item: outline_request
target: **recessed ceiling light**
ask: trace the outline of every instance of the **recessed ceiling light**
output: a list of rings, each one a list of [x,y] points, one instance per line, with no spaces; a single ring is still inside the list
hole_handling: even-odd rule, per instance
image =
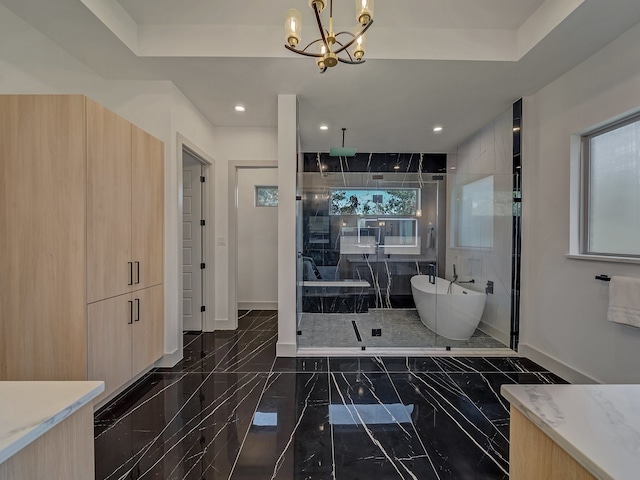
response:
[[[237,105],[233,108],[235,108],[235,111],[240,112],[245,112],[246,108],[242,105]]]
[[[441,126],[435,126],[433,129],[433,131],[437,133],[442,131],[443,129],[443,127]]]
[[[326,125],[320,125],[319,129],[320,127],[320,131],[321,130],[325,131],[328,130],[329,127]]]

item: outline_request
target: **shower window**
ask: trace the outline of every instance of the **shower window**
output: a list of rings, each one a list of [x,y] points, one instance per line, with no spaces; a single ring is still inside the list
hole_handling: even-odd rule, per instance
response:
[[[420,190],[411,188],[387,189],[373,189],[359,188],[357,189],[330,189],[330,215],[374,215],[378,216],[416,215],[420,201]]]
[[[582,253],[598,255],[627,256],[640,257],[640,248],[638,241],[640,234],[640,222],[638,222],[638,212],[640,208],[640,114],[609,126],[582,137],[583,207]]]

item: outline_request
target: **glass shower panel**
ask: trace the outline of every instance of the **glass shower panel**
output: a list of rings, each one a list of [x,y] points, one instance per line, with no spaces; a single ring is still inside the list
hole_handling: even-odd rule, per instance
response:
[[[444,280],[438,296],[437,320],[438,326],[437,347],[470,348],[507,347],[510,325],[511,283],[512,222],[514,211],[513,190],[513,175],[491,173],[456,173],[447,175],[447,215]]]

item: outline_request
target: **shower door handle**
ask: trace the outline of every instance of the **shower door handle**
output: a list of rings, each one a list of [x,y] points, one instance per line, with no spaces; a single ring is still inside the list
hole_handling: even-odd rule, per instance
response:
[[[428,269],[429,283],[431,284],[435,284],[436,282],[436,266],[434,263],[430,263],[429,265],[428,263]]]

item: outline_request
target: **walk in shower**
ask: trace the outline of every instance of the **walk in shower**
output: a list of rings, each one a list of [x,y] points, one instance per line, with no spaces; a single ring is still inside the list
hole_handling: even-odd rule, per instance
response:
[[[513,209],[512,176],[493,172],[455,172],[444,155],[402,154],[360,154],[350,158],[306,153],[299,177],[298,246],[298,348],[302,351],[331,348],[354,351],[395,349],[508,348],[511,293],[511,224]],[[453,315],[465,324],[470,337],[451,329]],[[471,314],[470,302],[475,302],[475,320]]]

